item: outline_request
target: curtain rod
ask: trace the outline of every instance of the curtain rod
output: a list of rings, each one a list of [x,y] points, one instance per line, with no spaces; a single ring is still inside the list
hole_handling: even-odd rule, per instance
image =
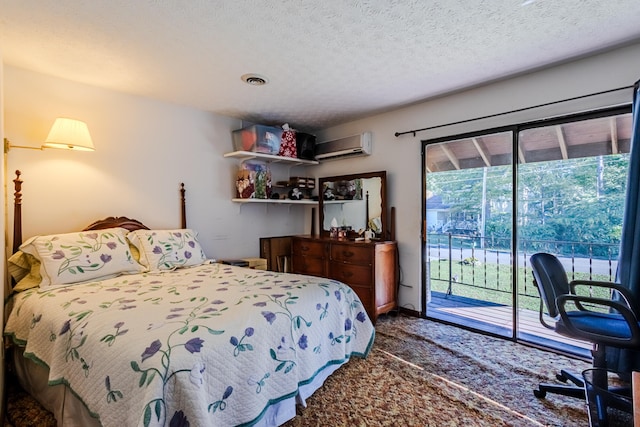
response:
[[[415,137],[417,132],[426,131],[448,126],[466,123],[489,118],[520,112],[528,110],[576,100],[623,90],[632,89],[637,88],[640,81],[639,79],[633,86],[627,86],[594,93],[556,101],[540,104],[534,106],[517,109],[505,112],[488,115],[454,122],[438,125],[412,130],[394,133],[396,137],[407,134],[411,134]]]

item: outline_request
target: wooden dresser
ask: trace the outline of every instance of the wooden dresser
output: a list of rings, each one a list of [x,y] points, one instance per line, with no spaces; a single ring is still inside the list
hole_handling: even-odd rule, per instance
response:
[[[306,236],[293,236],[292,241],[292,272],[297,273],[326,277],[344,282],[354,290],[362,302],[371,320],[375,323],[379,314],[389,312],[397,307],[397,243],[390,241],[373,241],[369,242]]]

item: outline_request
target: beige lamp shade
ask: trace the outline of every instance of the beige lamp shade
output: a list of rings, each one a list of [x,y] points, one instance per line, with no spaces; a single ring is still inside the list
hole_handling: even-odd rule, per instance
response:
[[[94,151],[95,149],[87,126],[84,122],[77,120],[65,118],[57,118],[54,123],[42,147],[51,148],[55,148],[76,150],[83,151]]]

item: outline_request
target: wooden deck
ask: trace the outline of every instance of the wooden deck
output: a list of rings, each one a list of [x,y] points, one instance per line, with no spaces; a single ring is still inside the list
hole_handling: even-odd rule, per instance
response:
[[[451,323],[455,323],[466,327],[480,330],[509,338],[513,336],[513,320],[512,307],[479,300],[436,292],[431,292],[431,300],[427,305],[427,317],[436,319]],[[518,340],[538,346],[546,347],[585,358],[590,358],[591,343],[566,338],[543,326],[539,320],[539,312],[530,310],[520,309],[518,313]]]

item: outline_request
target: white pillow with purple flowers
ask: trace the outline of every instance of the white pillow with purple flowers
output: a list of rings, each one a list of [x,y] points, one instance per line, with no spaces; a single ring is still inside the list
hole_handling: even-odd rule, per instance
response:
[[[173,230],[138,230],[130,232],[127,236],[129,240],[140,252],[139,262],[149,271],[170,270],[176,268],[199,265],[205,262],[207,258],[199,243],[195,232],[190,229],[177,229]]]
[[[125,228],[111,228],[102,230],[97,230],[33,237],[20,246],[21,251],[31,255],[40,261],[41,288],[58,285],[64,285],[124,274],[140,273],[143,269],[132,256],[126,236],[128,232]]]

